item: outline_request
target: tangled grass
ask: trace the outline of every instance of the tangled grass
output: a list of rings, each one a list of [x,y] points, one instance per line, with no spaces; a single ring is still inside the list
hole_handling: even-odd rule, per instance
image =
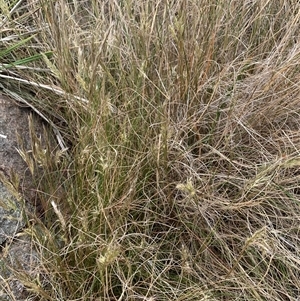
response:
[[[7,7],[1,27],[2,48],[11,50],[0,57],[3,62],[0,75],[4,92],[33,108],[50,126],[59,146],[55,151],[44,147],[32,132],[34,151],[24,157],[34,173],[40,170],[37,187],[44,214],[27,228],[42,259],[39,276],[22,276],[30,293],[39,300],[163,300],[299,300],[300,292],[299,190],[300,142],[299,36],[300,4],[294,0],[266,1],[213,1],[191,0],[170,1],[158,0],[149,1],[113,0],[93,1],[75,0],[71,1],[27,0]],[[9,48],[29,37],[27,41],[14,48]],[[27,62],[15,63],[25,58],[32,58]]]

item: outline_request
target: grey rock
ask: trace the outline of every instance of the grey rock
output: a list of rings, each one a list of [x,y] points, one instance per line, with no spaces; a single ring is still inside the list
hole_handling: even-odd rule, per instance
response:
[[[34,249],[31,243],[30,237],[26,235],[22,235],[21,238],[16,239],[9,244],[2,253],[0,257],[0,273],[1,277],[0,284],[0,301],[13,300],[32,300],[29,293],[24,285],[11,271],[13,270],[17,273],[25,274],[23,273],[26,272],[26,277],[31,278],[37,279],[39,276],[40,264],[40,259],[38,253]]]
[[[31,148],[28,124],[28,117],[31,112],[28,108],[19,107],[14,101],[0,94],[0,301],[5,300],[29,300],[29,294],[24,285],[17,276],[19,272],[22,275],[31,275],[35,279],[39,273],[40,265],[38,254],[32,246],[28,236],[25,240],[22,230],[26,225],[22,214],[24,210],[32,212],[32,209],[35,204],[32,186],[32,177],[26,165],[17,150],[18,147],[17,134],[22,138],[24,149],[30,151]],[[18,175],[20,186],[17,192],[13,189],[8,189],[12,174]],[[42,130],[42,124],[38,122],[38,129]]]
[[[24,141],[26,149],[30,150],[30,142],[28,124],[28,117],[29,111],[26,109],[18,107],[14,101],[5,97],[0,94],[0,245],[4,244],[5,240],[14,236],[24,225],[24,221],[22,221],[22,201],[18,200],[7,188],[2,181],[4,179],[8,184],[12,169],[19,178],[25,188],[26,182],[30,181],[30,177],[26,176],[28,174],[26,165],[17,150],[18,145],[17,140],[17,131]],[[20,191],[14,191],[17,196]],[[28,197],[24,195],[24,199],[28,199]]]
[[[25,224],[22,218],[22,204],[15,198],[12,195],[0,181],[0,245],[2,245],[8,238],[12,238]]]

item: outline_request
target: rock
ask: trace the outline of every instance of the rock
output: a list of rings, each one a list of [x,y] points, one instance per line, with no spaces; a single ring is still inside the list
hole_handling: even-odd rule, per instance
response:
[[[0,246],[9,238],[13,237],[15,233],[17,233],[25,224],[22,218],[22,205],[8,190],[0,181]]]
[[[18,144],[17,133],[22,139],[25,150],[30,150],[30,138],[28,124],[29,109],[20,107],[12,100],[7,98],[0,94],[0,196],[0,300],[24,300],[28,295],[24,286],[15,276],[13,270],[20,269],[29,273],[37,269],[38,255],[36,251],[31,247],[30,238],[23,239],[19,239],[22,228],[26,226],[22,216],[23,209],[26,203],[26,209],[33,208],[34,204],[30,187],[32,180],[29,170],[17,150]],[[19,178],[20,186],[13,189],[8,189],[9,186],[13,187],[11,181],[14,177],[14,173]],[[40,127],[42,130],[42,125],[40,121]]]
[[[2,171],[4,170],[8,172],[10,169],[14,169],[21,177],[24,177],[27,167],[17,150],[18,145],[16,133],[18,133],[24,142],[26,149],[30,150],[30,138],[28,126],[28,116],[30,112],[28,109],[24,108],[18,107],[14,101],[9,99],[5,98],[0,94],[0,166]]]
[[[13,300],[29,300],[28,298],[30,294],[23,283],[13,274],[20,274],[25,279],[29,278],[34,279],[39,279],[40,259],[38,253],[36,252],[31,244],[29,236],[23,235],[22,234],[21,238],[16,239],[11,243],[6,246],[2,252],[0,262],[0,273],[1,277],[0,284],[0,301]],[[12,274],[12,268],[15,271]],[[27,271],[25,276],[24,271]]]
[[[22,228],[26,224],[22,220],[22,206],[23,200],[17,200],[18,191],[15,191],[15,197],[12,193],[14,193],[7,188],[12,171],[19,177],[23,187],[27,185],[30,180],[30,176],[25,163],[19,154],[17,149],[18,145],[17,140],[17,133],[21,136],[24,142],[24,146],[28,151],[30,148],[30,139],[28,125],[28,118],[29,110],[17,106],[14,101],[6,98],[0,95],[0,171],[1,175],[0,180],[0,245],[3,245],[6,239],[10,238]],[[29,194],[26,195],[25,198],[29,196]]]

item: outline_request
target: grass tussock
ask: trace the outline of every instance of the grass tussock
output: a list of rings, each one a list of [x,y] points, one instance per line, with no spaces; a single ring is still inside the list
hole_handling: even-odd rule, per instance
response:
[[[67,1],[29,0],[16,8],[12,5],[1,8],[6,15],[1,22],[1,86],[6,93],[32,107],[50,126],[58,143],[57,149],[44,148],[33,132],[32,137],[35,147],[32,155],[25,156],[34,174],[39,172],[37,187],[44,214],[28,229],[42,258],[39,277],[22,277],[30,292],[40,300],[163,300],[296,300],[300,296],[299,185],[300,148],[299,105],[300,4],[294,0],[268,1],[158,1],[87,1],[81,0]],[[29,57],[34,58],[24,63],[18,61]]]

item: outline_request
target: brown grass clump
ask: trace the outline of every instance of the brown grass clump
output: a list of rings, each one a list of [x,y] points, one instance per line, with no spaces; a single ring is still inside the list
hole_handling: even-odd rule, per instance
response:
[[[7,49],[30,35],[30,40],[4,55],[1,60],[8,63],[25,57],[44,58],[0,69],[4,91],[25,101],[50,124],[61,147],[54,153],[44,152],[37,146],[31,159],[45,171],[38,188],[45,213],[29,230],[43,259],[40,276],[47,275],[47,280],[27,278],[27,286],[39,300],[178,300],[296,300],[300,296],[299,233],[300,210],[299,201],[300,132],[299,45],[299,1],[204,1],[200,0],[164,1],[83,1],[29,1],[8,14],[1,28],[3,46]]]

